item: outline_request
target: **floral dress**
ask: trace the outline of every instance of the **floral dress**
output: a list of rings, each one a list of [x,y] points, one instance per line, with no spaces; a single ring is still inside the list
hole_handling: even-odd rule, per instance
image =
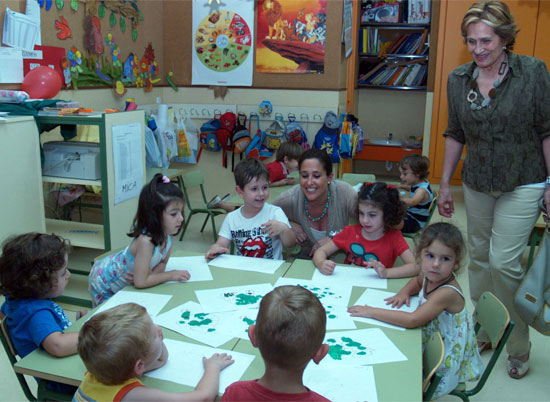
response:
[[[455,314],[452,314],[444,310],[434,319],[422,327],[422,340],[424,345],[432,334],[436,332],[440,332],[444,345],[445,352],[443,361],[440,367],[437,371],[442,377],[437,389],[433,397],[434,399],[449,393],[457,387],[459,383],[478,380],[484,366],[478,350],[472,317],[464,305],[463,311]],[[424,294],[425,287],[423,283],[422,289],[419,295],[419,306],[426,302],[426,298]],[[440,287],[450,287],[464,297],[461,291],[452,285],[444,285]]]
[[[92,297],[93,306],[95,307],[102,303],[128,284],[126,278],[128,273],[133,273],[135,258],[130,251],[131,244],[135,241],[135,237],[130,244],[124,249],[116,253],[109,255],[102,259],[95,262],[89,276],[89,291]],[[167,235],[164,242],[165,246],[162,250],[159,245],[154,248],[150,264],[150,270],[157,265],[167,256],[172,244],[172,239],[170,235]]]

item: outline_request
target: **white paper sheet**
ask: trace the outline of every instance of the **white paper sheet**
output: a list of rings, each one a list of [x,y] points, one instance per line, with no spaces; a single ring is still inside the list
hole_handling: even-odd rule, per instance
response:
[[[214,289],[196,290],[195,293],[201,305],[205,312],[218,312],[242,310],[253,308],[258,308],[262,297],[273,289],[272,285],[268,283],[266,284],[255,284]]]
[[[328,283],[322,284],[318,284],[311,280],[304,280],[292,278],[279,278],[275,284],[275,287],[287,285],[301,286],[309,290],[317,296],[325,309],[327,317],[327,330],[352,329],[357,329],[354,321],[350,316],[347,309],[352,289],[351,285],[343,286],[334,286]]]
[[[248,327],[256,322],[259,309],[255,308],[256,309],[246,309],[235,311],[220,313],[222,315],[219,330],[223,333],[246,340],[248,340]]]
[[[127,291],[121,290],[99,306],[99,308],[90,317],[108,309],[126,303],[136,303],[146,308],[151,317],[155,317],[170,300],[173,296],[169,295],[157,294],[142,292]]]
[[[246,271],[251,271],[269,274],[274,274],[277,270],[285,261],[283,260],[277,260],[260,258],[246,257],[226,254],[222,254],[209,262],[209,265],[222,268]]]
[[[209,358],[215,353],[229,353],[236,362],[222,370],[220,377],[219,392],[220,394],[224,392],[226,387],[239,380],[252,362],[255,356],[238,352],[219,349],[177,341],[169,339],[163,339],[169,353],[169,357],[167,362],[163,367],[144,374],[151,377],[195,387],[204,373],[204,368],[202,358],[205,357]]]
[[[205,313],[200,305],[194,301],[189,301],[165,313],[155,316],[154,321],[156,324],[180,333],[193,339],[211,346],[217,347],[231,340],[233,336],[220,331],[222,327],[220,324],[224,313]]]
[[[358,305],[368,305],[372,307],[380,308],[390,310],[410,312],[415,311],[418,305],[418,296],[412,296],[410,299],[410,306],[403,305],[398,309],[386,304],[385,299],[394,296],[396,293],[378,290],[379,289],[367,289],[359,298],[355,304]],[[405,328],[400,326],[389,324],[372,318],[354,317],[353,320],[381,326],[401,330],[405,330]]]
[[[319,394],[332,401],[361,401],[378,402],[374,372],[373,366],[354,366],[322,367],[310,362],[304,371],[303,380],[304,385]]]
[[[361,330],[330,332],[326,334],[324,342],[328,344],[330,348],[329,352],[325,358],[321,361],[320,366],[324,367],[334,365],[370,365],[400,361],[405,361],[408,359],[384,333],[380,328],[370,328]]]
[[[330,283],[341,286],[357,286],[362,287],[387,289],[387,279],[379,277],[374,269],[367,269],[363,267],[345,266],[337,265],[332,275],[324,275],[316,268],[312,278],[312,282],[321,283]]]
[[[35,45],[42,45],[41,38],[41,28],[40,7],[37,0],[26,0],[26,8],[25,15],[32,19],[39,27]]]
[[[112,139],[115,185],[114,205],[116,205],[130,199],[138,197],[142,188],[144,173],[145,175],[143,164],[141,123],[131,123],[112,127]]]
[[[34,19],[24,14],[13,11],[6,7],[5,11],[3,31],[2,39],[2,43],[15,48],[27,50],[33,50],[36,43],[40,28]]]
[[[209,281],[213,279],[210,269],[204,256],[189,256],[187,257],[170,257],[166,267],[166,271],[177,270],[187,270],[191,274],[190,279],[186,282]],[[177,282],[175,281],[169,281],[172,282]]]
[[[20,49],[16,49],[5,47],[0,47],[0,58],[2,66],[0,69],[0,83],[21,83],[24,77],[23,70],[23,61],[22,52]]]

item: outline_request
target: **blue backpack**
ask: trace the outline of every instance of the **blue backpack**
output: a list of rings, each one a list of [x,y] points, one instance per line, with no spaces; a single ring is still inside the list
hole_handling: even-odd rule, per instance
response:
[[[216,137],[216,131],[221,128],[221,121],[218,119],[212,119],[202,125],[200,129],[200,133],[199,137],[200,143],[201,148],[205,149],[209,151],[220,151],[221,147]]]
[[[339,122],[335,112],[330,111],[326,114],[324,123],[317,133],[314,141],[313,148],[324,150],[330,156],[333,163],[340,163],[339,144]]]
[[[299,123],[295,121],[296,117],[293,113],[289,113],[288,118],[289,122],[286,124],[285,131],[285,140],[288,142],[295,142],[299,144],[306,150],[310,149],[306,133],[302,127]]]
[[[256,117],[258,128],[255,135],[252,139],[245,152],[245,158],[254,158],[262,160],[266,159],[273,155],[273,152],[266,147],[263,143],[264,143],[266,136],[265,131],[261,130],[259,120],[259,116],[255,113],[251,113],[250,118]]]
[[[364,136],[363,131],[359,125],[357,124],[358,120],[354,115],[349,113],[345,114],[341,114],[341,123],[339,143],[339,152],[342,159],[350,159],[352,158],[363,149],[364,143]]]

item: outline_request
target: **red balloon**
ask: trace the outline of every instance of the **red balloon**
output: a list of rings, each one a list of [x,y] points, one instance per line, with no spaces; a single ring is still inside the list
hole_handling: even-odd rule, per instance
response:
[[[28,93],[31,99],[46,99],[56,97],[62,86],[62,80],[58,72],[53,69],[46,66],[40,66],[31,70],[26,74],[22,83],[22,90]]]

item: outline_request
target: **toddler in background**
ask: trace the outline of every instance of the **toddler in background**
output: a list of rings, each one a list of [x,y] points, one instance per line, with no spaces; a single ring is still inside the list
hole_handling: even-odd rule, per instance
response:
[[[77,353],[78,332],[63,332],[72,324],[61,307],[52,300],[62,294],[71,276],[67,267],[70,244],[60,236],[37,233],[28,233],[7,239],[4,243],[0,260],[0,293],[6,297],[0,311],[6,316],[6,324],[12,343],[21,359],[39,347],[55,357],[62,357]],[[48,382],[47,387],[53,390],[68,393],[74,392],[74,387],[63,384]],[[77,319],[87,313],[84,311],[77,314]]]
[[[190,276],[189,271],[181,270],[165,271],[172,245],[172,236],[178,233],[183,223],[183,194],[179,187],[170,182],[169,178],[157,173],[152,180],[143,187],[140,194],[137,213],[134,219],[131,231],[128,235],[133,238],[130,244],[124,249],[95,262],[89,277],[89,290],[91,294],[94,307],[102,303],[128,284],[132,284],[137,288],[148,288],[169,281],[187,281]]]
[[[271,187],[295,184],[294,178],[288,177],[288,174],[298,170],[298,161],[303,153],[304,151],[303,147],[299,144],[295,142],[283,142],[280,147],[276,152],[276,160],[266,164],[266,166],[269,172],[270,182]]]
[[[418,272],[413,253],[400,231],[393,228],[402,221],[405,211],[405,206],[399,199],[399,195],[395,187],[382,182],[363,184],[358,195],[358,204],[359,224],[346,226],[327,243],[314,252],[313,263],[323,274],[328,275],[332,274],[337,263],[328,258],[341,249],[347,252],[345,264],[353,264],[375,269],[380,278],[397,278],[415,276]],[[394,267],[397,257],[401,257],[404,264],[398,267]]]
[[[408,191],[409,195],[400,199],[408,206],[404,222],[398,227],[404,233],[415,233],[424,227],[428,219],[429,213],[429,208],[434,196],[427,178],[429,173],[429,159],[419,154],[408,154],[400,162],[399,167],[401,183],[397,185],[397,188]]]
[[[243,199],[244,205],[227,215],[219,232],[218,239],[206,254],[206,258],[211,259],[221,254],[228,253],[232,240],[235,244],[236,255],[261,258],[282,259],[282,247],[292,247],[296,241],[296,237],[285,214],[280,207],[275,206],[266,202],[269,196],[269,173],[265,165],[256,159],[245,159],[237,164],[234,174],[236,183],[236,191]]]
[[[454,225],[447,223],[436,223],[427,226],[421,233],[417,246],[417,259],[422,269],[417,277],[413,278],[394,296],[385,300],[394,307],[410,304],[410,296],[419,294],[419,306],[413,313],[362,306],[353,306],[348,309],[352,316],[369,317],[392,324],[410,328],[422,327],[422,341],[425,343],[434,332],[440,332],[444,342],[445,355],[441,367],[436,371],[443,376],[435,392],[434,399],[446,394],[457,387],[459,383],[477,380],[483,369],[483,364],[478,351],[472,316],[465,307],[465,300],[460,286],[455,276],[460,267],[466,251],[462,235]]]
[[[168,353],[163,341],[162,330],[153,323],[145,308],[134,303],[126,303],[107,310],[94,316],[82,326],[78,340],[78,352],[88,370],[74,397],[73,402],[108,401],[213,401],[218,393],[220,371],[234,362],[229,354],[215,354],[208,359],[203,357],[204,373],[194,391],[183,393],[172,393],[144,386],[140,379],[145,372],[164,366],[168,358]]]
[[[252,344],[259,349],[265,365],[264,375],[256,380],[236,382],[227,387],[221,401],[327,401],[329,400],[305,387],[302,380],[304,370],[312,359],[317,365],[328,353],[329,346],[322,343],[326,332],[326,313],[318,299],[313,293],[299,286],[279,286],[263,297],[255,325],[250,326],[248,332]]]

